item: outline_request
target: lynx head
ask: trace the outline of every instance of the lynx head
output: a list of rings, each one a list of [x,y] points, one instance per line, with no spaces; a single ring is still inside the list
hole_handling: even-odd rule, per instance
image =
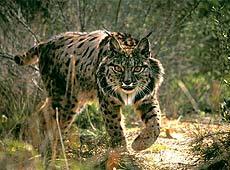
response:
[[[146,37],[142,39],[134,46],[126,46],[123,44],[129,44],[128,42],[124,43],[120,41],[113,36],[110,37],[109,43],[109,47],[108,52],[104,54],[103,59],[98,68],[97,73],[97,79],[99,87],[105,93],[116,97],[122,99],[125,104],[131,104],[147,95],[153,92],[154,90],[160,83],[163,71],[163,70],[159,61],[151,57],[150,48],[150,43]],[[127,102],[126,99],[123,98],[127,98]]]

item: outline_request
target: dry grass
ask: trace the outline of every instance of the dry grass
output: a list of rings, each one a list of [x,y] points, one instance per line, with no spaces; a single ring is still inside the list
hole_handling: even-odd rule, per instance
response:
[[[191,149],[193,153],[197,156],[196,164],[197,164],[199,169],[208,169],[212,170],[223,169],[225,170],[230,169],[230,130],[229,125],[225,124],[227,125],[217,126],[211,125],[207,127],[202,126],[202,127],[197,128],[197,130],[193,131],[193,140],[191,143],[192,149]]]
[[[175,120],[176,121],[166,120],[163,121],[163,127],[161,135],[153,146],[146,150],[141,152],[134,152],[131,148],[131,144],[133,140],[138,133],[140,129],[127,127],[126,135],[128,140],[128,150],[126,151],[118,149],[113,151],[109,147],[109,141],[104,129],[95,129],[90,127],[90,123],[87,125],[90,129],[83,129],[75,124],[70,134],[70,137],[63,142],[65,149],[66,159],[62,154],[53,163],[48,157],[39,154],[32,146],[23,141],[6,138],[0,142],[0,167],[6,168],[3,170],[20,169],[44,169],[44,167],[51,169],[66,169],[66,162],[67,160],[69,169],[86,170],[106,170],[114,169],[125,170],[159,170],[196,169],[211,169],[215,170],[222,169],[227,169],[229,166],[230,141],[229,140],[229,128],[227,124],[219,123],[221,124],[210,123],[212,119],[208,118],[204,118],[200,123],[194,123]],[[46,165],[44,159],[48,160]]]

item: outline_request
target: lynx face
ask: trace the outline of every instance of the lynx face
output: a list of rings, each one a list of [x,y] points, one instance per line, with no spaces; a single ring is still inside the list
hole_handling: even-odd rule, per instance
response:
[[[150,57],[149,43],[147,39],[143,39],[132,49],[124,49],[115,38],[110,40],[110,49],[108,53],[104,59],[99,67],[98,72],[98,77],[102,77],[99,81],[99,85],[103,90],[104,92],[112,95],[118,98],[120,96],[125,104],[132,104],[136,101],[138,96],[142,98],[141,96],[145,96],[152,92],[154,85],[154,71],[158,72],[160,68],[155,68],[151,67],[151,63],[154,62]]]

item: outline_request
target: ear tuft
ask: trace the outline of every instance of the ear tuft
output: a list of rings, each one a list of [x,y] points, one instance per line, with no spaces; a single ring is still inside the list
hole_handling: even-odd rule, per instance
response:
[[[144,39],[143,37],[137,45],[136,48],[142,55],[147,55],[145,56],[149,55],[150,51],[150,45],[149,41],[145,36]]]

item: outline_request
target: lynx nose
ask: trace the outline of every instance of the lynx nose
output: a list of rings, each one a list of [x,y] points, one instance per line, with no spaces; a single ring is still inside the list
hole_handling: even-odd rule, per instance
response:
[[[131,84],[133,82],[129,79],[128,79],[124,81],[124,84],[127,86]]]
[[[130,71],[125,71],[124,76],[123,83],[127,86],[129,86],[132,82],[131,74]]]

